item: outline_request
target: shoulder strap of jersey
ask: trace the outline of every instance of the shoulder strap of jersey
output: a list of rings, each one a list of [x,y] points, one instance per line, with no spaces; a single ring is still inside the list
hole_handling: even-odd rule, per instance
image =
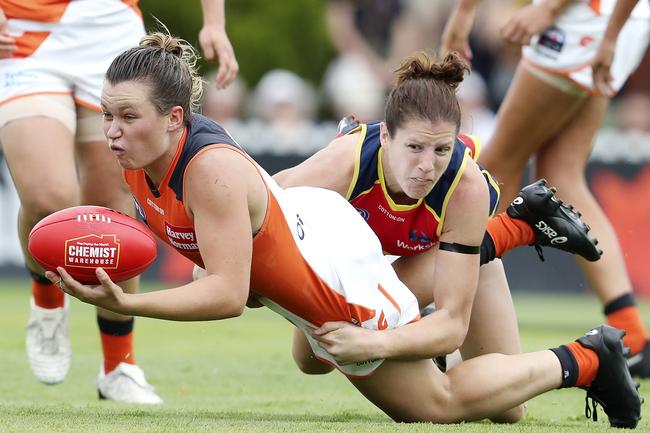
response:
[[[204,147],[213,144],[224,144],[232,146],[245,153],[241,147],[221,125],[199,114],[193,114],[191,123],[188,127],[187,135],[182,152],[179,158],[169,181],[169,186],[175,193],[178,200],[182,202],[183,196],[183,179],[186,167],[195,155]]]
[[[380,126],[379,122],[370,124],[360,124],[362,133],[360,138],[361,142],[359,146],[356,163],[359,169],[355,166],[355,177],[352,184],[349,189],[347,199],[351,200],[355,198],[365,191],[371,188],[378,179],[378,155],[380,147],[380,140],[379,136]]]

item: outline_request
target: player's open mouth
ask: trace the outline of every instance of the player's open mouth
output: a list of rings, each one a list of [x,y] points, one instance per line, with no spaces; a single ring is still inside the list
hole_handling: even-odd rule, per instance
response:
[[[411,181],[415,183],[420,185],[424,185],[429,184],[433,182],[431,179],[420,178],[418,177],[413,177],[415,178],[410,178]]]
[[[117,145],[113,144],[110,145],[110,149],[113,153],[117,154],[121,154],[125,152],[125,150],[121,147]]]

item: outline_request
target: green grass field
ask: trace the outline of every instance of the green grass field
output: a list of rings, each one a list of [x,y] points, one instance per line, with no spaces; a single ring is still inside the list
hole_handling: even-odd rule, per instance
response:
[[[41,384],[31,375],[24,351],[24,328],[28,315],[28,297],[27,282],[0,281],[0,432],[297,432],[579,432],[610,431],[605,414],[599,408],[599,421],[595,423],[584,418],[584,390],[553,391],[531,401],[526,419],[516,425],[497,425],[487,422],[442,426],[426,424],[396,424],[366,400],[338,373],[317,377],[305,376],[295,368],[290,357],[290,324],[266,309],[249,310],[240,318],[221,322],[201,323],[178,323],[141,319],[136,321],[136,358],[165,402],[161,407],[131,406],[98,400],[94,383],[100,363],[100,346],[93,308],[72,300],[71,331],[73,346],[73,361],[71,371],[63,385],[49,386]],[[516,296],[515,301],[519,315],[524,350],[548,348],[571,340],[602,320],[596,299],[587,297]],[[650,432],[650,421],[643,419],[637,430]],[[645,381],[640,389],[644,395],[650,396],[650,381]],[[643,304],[644,317],[650,318],[650,305]]]

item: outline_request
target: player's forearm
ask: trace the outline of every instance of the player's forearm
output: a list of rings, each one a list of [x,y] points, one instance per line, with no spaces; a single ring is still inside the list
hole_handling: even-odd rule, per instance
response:
[[[576,0],[544,0],[543,4],[550,10],[554,17],[556,17],[571,3]]]
[[[463,12],[474,12],[476,8],[480,2],[480,0],[459,0],[457,3],[456,9]]]
[[[618,37],[620,31],[630,16],[632,11],[638,2],[638,0],[618,0],[615,6],[612,14],[609,20],[607,28],[604,36],[604,40],[609,42],[614,43]]]
[[[248,292],[247,287],[243,296],[244,288],[237,290],[217,275],[210,275],[186,285],[171,289],[157,291],[153,292],[125,295],[123,310],[118,312],[127,315],[141,316],[168,320],[185,321],[214,320],[224,319],[238,316],[242,314],[246,301]]]
[[[417,321],[404,326],[386,331],[381,331],[377,358],[409,360],[418,359],[426,359],[451,353],[461,345],[467,332],[467,325],[461,317],[454,317],[444,310],[439,310]]]
[[[203,19],[203,25],[205,26],[216,27],[221,29],[225,29],[225,13],[224,6],[225,0],[201,0]]]

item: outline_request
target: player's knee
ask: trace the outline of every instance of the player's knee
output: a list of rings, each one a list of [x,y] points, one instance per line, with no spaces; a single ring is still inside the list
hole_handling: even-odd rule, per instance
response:
[[[29,225],[34,225],[47,216],[59,210],[74,206],[79,204],[79,196],[74,192],[56,191],[46,193],[24,199],[21,204],[21,216]]]
[[[497,423],[510,423],[510,424],[519,422],[523,418],[526,413],[528,404],[524,403],[520,405],[496,416],[490,418],[491,421]]]
[[[298,354],[294,352],[293,355],[294,361],[301,372],[311,375],[320,375],[329,373],[333,370],[332,366],[321,361],[316,358],[312,355]]]

